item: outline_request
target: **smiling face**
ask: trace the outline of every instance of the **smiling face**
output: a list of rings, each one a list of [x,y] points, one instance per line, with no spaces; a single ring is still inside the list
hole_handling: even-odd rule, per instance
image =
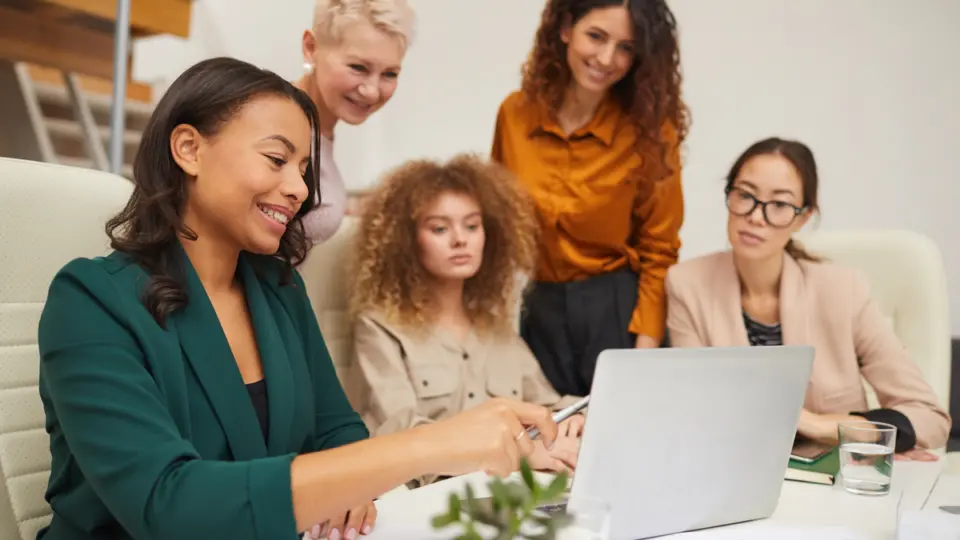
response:
[[[316,105],[335,118],[353,125],[361,124],[390,100],[396,89],[405,50],[402,40],[377,28],[367,20],[359,20],[344,28],[339,40],[332,42],[317,39],[313,32],[304,33],[304,54],[308,62],[314,65],[313,80],[323,102]]]
[[[474,198],[463,193],[446,191],[441,193],[424,208],[416,222],[417,242],[420,249],[420,261],[426,271],[437,281],[467,280],[477,274],[482,263],[485,240],[485,234],[481,209]]]
[[[567,46],[567,61],[572,74],[573,81],[581,91],[593,94],[601,94],[606,92],[629,72],[635,58],[634,45],[634,31],[629,11],[621,5],[606,7],[599,7],[590,11],[571,26],[565,26],[561,33],[561,38]]]
[[[302,109],[288,97],[265,95],[251,100],[211,137],[205,137],[190,125],[178,125],[170,136],[170,146],[174,159],[187,176],[185,204],[181,212],[184,223],[200,236],[209,237],[240,250],[261,254],[276,254],[288,224],[309,194],[304,175],[310,160],[311,127]]]
[[[803,180],[794,165],[786,158],[778,154],[760,154],[745,161],[730,187],[727,199],[728,213],[728,238],[736,256],[756,260],[782,256],[786,245],[792,235],[803,227],[809,218],[811,212],[805,208]],[[757,201],[768,202],[765,217],[763,207]]]

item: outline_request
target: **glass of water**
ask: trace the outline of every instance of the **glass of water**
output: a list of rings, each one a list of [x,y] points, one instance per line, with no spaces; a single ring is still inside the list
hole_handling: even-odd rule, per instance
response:
[[[885,495],[889,493],[892,475],[894,453],[897,431],[895,426],[885,423],[864,421],[864,422],[841,423],[838,428],[839,441],[840,475],[843,488],[849,492],[864,495]]]

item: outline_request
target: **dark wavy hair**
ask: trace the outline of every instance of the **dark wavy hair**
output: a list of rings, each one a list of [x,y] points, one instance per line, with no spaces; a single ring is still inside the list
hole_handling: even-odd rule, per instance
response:
[[[283,266],[281,281],[290,283],[294,266],[303,261],[310,247],[301,220],[305,213],[319,205],[317,149],[320,143],[318,114],[315,105],[307,95],[276,74],[233,58],[214,58],[199,62],[180,75],[159,101],[144,130],[133,166],[135,188],[124,209],[106,223],[106,231],[113,249],[128,256],[151,276],[143,292],[143,304],[162,327],[167,316],[187,304],[184,263],[179,256],[179,237],[195,240],[198,235],[183,223],[182,214],[186,197],[186,175],[174,160],[170,147],[170,136],[177,125],[190,125],[206,137],[213,137],[253,99],[268,95],[286,97],[298,104],[310,123],[315,145],[304,179],[308,187],[308,197],[296,216],[288,223],[277,252],[271,257],[279,260]]]
[[[611,88],[612,95],[633,120],[637,133],[637,152],[648,156],[652,147],[660,157],[659,163],[643,163],[642,172],[649,178],[659,180],[675,173],[669,163],[671,154],[686,138],[690,121],[689,111],[681,97],[682,79],[676,21],[665,0],[550,0],[542,13],[542,20],[536,34],[534,47],[523,67],[522,89],[528,97],[540,100],[555,114],[560,107],[572,76],[567,60],[567,46],[561,38],[561,31],[567,25],[572,26],[594,9],[618,6],[626,7],[630,14],[634,31],[635,59],[628,73]]]
[[[771,137],[756,142],[746,149],[732,165],[726,177],[725,191],[729,191],[739,175],[744,165],[752,158],[763,155],[778,155],[787,160],[793,167],[801,179],[802,187],[803,207],[807,210],[819,213],[818,196],[818,187],[819,181],[816,161],[812,150],[802,142],[776,137]],[[786,252],[795,259],[816,262],[822,262],[823,258],[810,253],[797,241],[790,239],[785,247]]]

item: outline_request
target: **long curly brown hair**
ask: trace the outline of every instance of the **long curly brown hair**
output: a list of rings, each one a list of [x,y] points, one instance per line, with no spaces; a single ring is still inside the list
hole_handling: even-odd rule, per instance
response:
[[[669,164],[669,155],[687,136],[690,114],[681,96],[682,79],[676,21],[665,0],[550,0],[544,10],[533,48],[522,70],[522,89],[528,97],[539,100],[554,114],[559,110],[572,76],[567,60],[567,46],[561,38],[561,31],[566,26],[572,26],[594,9],[621,5],[629,10],[634,30],[634,61],[628,73],[612,87],[611,94],[632,118],[637,132],[637,152],[647,156],[654,147],[661,158],[659,163],[643,163],[642,172],[648,178],[659,180],[675,172]]]
[[[481,209],[485,238],[482,263],[476,275],[466,281],[464,287],[464,305],[478,331],[504,332],[510,329],[523,287],[520,278],[532,276],[536,262],[538,226],[531,201],[515,179],[505,168],[474,155],[462,154],[445,163],[429,160],[411,161],[391,171],[365,203],[350,263],[351,294],[350,309],[353,316],[369,311],[375,311],[402,325],[418,329],[426,328],[430,318],[430,276],[420,261],[417,237],[417,222],[425,208],[444,192],[466,193],[476,200]]]

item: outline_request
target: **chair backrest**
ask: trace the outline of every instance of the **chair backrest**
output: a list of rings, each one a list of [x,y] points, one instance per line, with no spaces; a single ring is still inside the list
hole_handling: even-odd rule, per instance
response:
[[[798,235],[797,239],[813,254],[822,256],[833,262],[858,269],[865,274],[871,287],[871,296],[890,319],[897,335],[907,348],[944,407],[949,409],[951,377],[951,335],[946,272],[940,251],[931,239],[917,232],[902,230],[855,230],[832,232],[815,232]]]
[[[347,315],[349,292],[346,283],[346,262],[353,245],[354,235],[359,219],[348,216],[343,221],[336,234],[324,242],[312,248],[307,258],[298,269],[305,283],[310,300],[340,380],[345,383],[346,370],[353,357],[353,337],[352,326]]]
[[[33,540],[38,530],[50,521],[50,510],[44,498],[50,470],[49,439],[45,431],[44,413],[38,391],[39,357],[37,343],[37,327],[51,280],[59,269],[73,258],[103,255],[110,250],[103,224],[124,206],[132,190],[132,184],[124,178],[99,171],[28,161],[0,158],[0,538]]]

